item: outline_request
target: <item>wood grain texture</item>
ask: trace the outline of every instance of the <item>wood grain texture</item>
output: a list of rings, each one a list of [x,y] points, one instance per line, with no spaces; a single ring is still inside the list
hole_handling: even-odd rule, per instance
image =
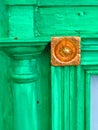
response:
[[[39,7],[36,11],[36,23],[35,27],[36,31],[36,36],[78,36],[85,37],[89,36],[93,37],[97,37],[98,31],[96,27],[98,26],[98,21],[97,23],[98,17],[97,13],[98,11],[98,7],[96,6],[92,7],[84,6],[80,6],[76,7]]]

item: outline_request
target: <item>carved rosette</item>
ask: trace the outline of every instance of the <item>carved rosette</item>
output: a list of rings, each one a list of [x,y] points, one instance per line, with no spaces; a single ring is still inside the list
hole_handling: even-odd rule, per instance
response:
[[[54,37],[52,38],[51,47],[51,64],[54,66],[59,66],[74,65],[79,65],[80,63],[80,37]]]

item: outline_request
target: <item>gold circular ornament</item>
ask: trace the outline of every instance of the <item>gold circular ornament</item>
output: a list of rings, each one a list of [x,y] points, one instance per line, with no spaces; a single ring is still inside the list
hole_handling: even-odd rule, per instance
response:
[[[54,49],[55,56],[58,58],[56,59],[58,59],[62,62],[68,62],[72,60],[73,58],[74,60],[74,58],[77,54],[77,49],[73,40],[66,38],[62,39],[56,44],[56,45]]]

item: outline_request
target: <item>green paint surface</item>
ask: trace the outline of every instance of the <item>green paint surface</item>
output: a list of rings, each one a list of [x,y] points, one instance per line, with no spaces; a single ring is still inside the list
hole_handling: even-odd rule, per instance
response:
[[[52,126],[53,130],[63,130],[61,129],[68,130],[90,130],[90,89],[90,84],[91,76],[94,75],[98,74],[98,57],[97,53],[98,49],[98,39],[90,39],[84,38],[86,39],[82,39],[81,44],[81,63],[79,66],[59,67],[51,67],[52,74],[51,78],[52,84],[52,103],[53,101],[52,108]]]
[[[44,6],[42,5],[47,6],[56,6],[69,5],[79,5],[77,6],[84,5],[98,5],[98,1],[96,0],[89,0],[91,1],[87,0],[81,0],[83,1],[79,0],[48,0],[50,1],[44,0],[38,0],[38,4],[41,6]]]
[[[51,87],[50,77],[48,76],[50,73],[50,61],[49,63],[50,58],[49,53],[49,49],[48,47],[44,50],[42,54],[39,55],[39,53],[43,48],[41,45],[41,49],[39,45],[39,49],[35,49],[29,45],[29,47],[24,47],[20,45],[17,47],[4,47],[2,51],[0,53],[0,58],[2,65],[1,64],[0,75],[1,77],[0,82],[1,80],[0,89],[0,129],[3,130],[21,130],[22,128],[25,130],[40,130],[45,129],[50,130],[51,128],[51,90],[50,85]],[[45,116],[43,118],[43,115],[47,115]],[[3,48],[3,43],[2,46]]]
[[[34,10],[33,6],[13,6],[9,7],[9,37],[13,37],[14,39],[14,37],[19,39],[19,38],[23,39],[27,39],[31,38],[29,39],[33,38],[34,34]]]
[[[10,71],[11,63],[9,58],[1,51],[0,52],[0,62],[1,60],[0,65],[1,63],[0,68],[0,129],[3,130],[13,130],[13,98],[12,93],[11,82]]]
[[[5,4],[10,5],[32,5],[36,3],[36,0],[5,0]]]
[[[90,76],[98,73],[98,68],[98,21],[98,6],[97,8],[98,2],[97,0],[91,1],[85,0],[81,1],[77,0],[78,1],[67,0],[69,1],[61,0],[57,0],[53,1],[41,0],[36,1],[34,0],[1,0],[0,3],[0,130],[66,130],[90,130]],[[51,66],[50,61],[50,45],[51,36],[78,36],[82,37],[81,42],[81,64],[78,66],[73,66],[57,67]]]
[[[69,7],[65,6],[61,7],[62,6],[58,7],[39,7],[36,12],[36,35],[39,36],[72,36],[93,37],[97,37],[98,32],[97,25],[98,27],[98,23],[97,21],[98,17],[97,13],[98,11],[98,7],[78,6],[73,6]]]
[[[5,37],[9,36],[8,35],[8,10],[6,6],[4,5],[4,1],[2,0],[0,0],[0,38]]]

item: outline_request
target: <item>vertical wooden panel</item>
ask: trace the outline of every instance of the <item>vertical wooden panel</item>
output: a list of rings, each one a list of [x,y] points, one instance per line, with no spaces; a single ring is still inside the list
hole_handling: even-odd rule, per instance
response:
[[[52,108],[52,116],[53,124],[52,130],[56,129],[61,130],[63,128],[65,130],[84,130],[84,85],[83,70],[80,65],[80,67],[51,67],[52,73]],[[62,112],[64,112],[64,117],[62,116]],[[63,96],[62,94],[63,91]]]
[[[77,128],[77,99],[80,92],[77,94],[77,74],[76,67],[69,67],[65,66],[67,67],[51,67],[52,73],[52,91],[52,130],[62,130],[60,129],[69,130],[76,130]],[[81,100],[83,100],[82,97]],[[82,112],[81,115],[83,114]],[[80,101],[79,102],[80,104]]]
[[[64,81],[63,79],[64,85],[64,130],[69,130],[70,128],[70,124],[69,119],[70,121],[70,98],[69,100],[70,96],[70,86],[69,88],[70,84],[70,68],[68,67],[64,67]]]
[[[76,123],[77,125],[76,121],[77,123],[77,115],[76,117],[77,113],[77,97],[78,99],[77,94],[77,84],[76,86],[77,82],[76,69],[77,68],[73,66],[71,67],[70,68],[70,130],[76,130],[77,128]]]
[[[51,77],[52,83],[52,130],[62,130],[63,128],[63,116],[64,112],[63,107],[63,93],[64,95],[63,91],[63,87],[64,81],[63,77],[64,79],[63,70],[65,68],[61,67],[51,67],[51,71],[52,75]]]
[[[77,130],[84,130],[84,80],[85,76],[84,78],[84,72],[82,68],[82,66],[78,66],[77,69]]]

